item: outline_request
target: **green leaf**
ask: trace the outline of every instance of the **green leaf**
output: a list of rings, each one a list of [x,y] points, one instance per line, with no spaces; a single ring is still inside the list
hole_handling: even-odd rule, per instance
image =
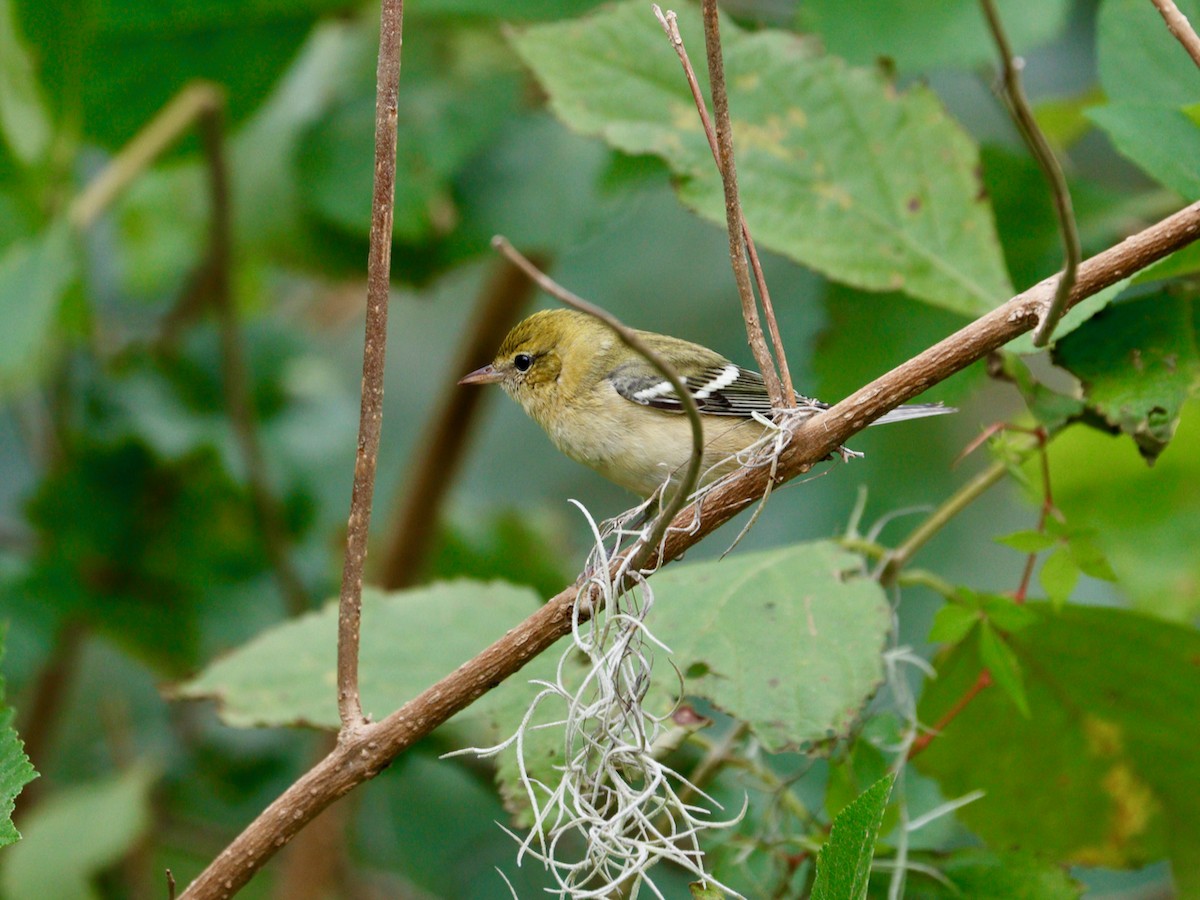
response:
[[[1013,383],[1031,414],[1051,433],[1059,432],[1066,424],[1084,415],[1085,407],[1083,401],[1055,390],[1038,380],[1023,359],[1014,352],[1002,352],[1000,356],[1001,370],[1004,376]],[[1014,465],[1014,460],[1020,455],[1009,438],[1002,434],[991,441],[992,450],[1002,459],[1019,482],[1025,481],[1022,470]]]
[[[829,840],[821,849],[817,861],[812,900],[863,900],[867,894],[876,839],[895,778],[895,774],[889,774],[877,782],[843,810],[833,822]]]
[[[1078,581],[1080,570],[1068,549],[1064,547],[1049,556],[1043,563],[1039,572],[1039,580],[1048,598],[1056,606],[1060,607],[1068,601]]]
[[[773,752],[845,734],[856,719],[862,705],[883,680],[881,656],[890,624],[889,608],[881,587],[861,572],[861,560],[830,542],[814,542],[712,562],[671,566],[652,580],[656,601],[648,624],[654,634],[671,648],[674,664],[686,674],[685,694],[705,698],[730,715],[748,723],[765,748]],[[672,692],[678,685],[668,676],[659,686]]]
[[[1018,604],[1012,598],[990,594],[984,596],[983,609],[988,619],[1006,633],[1020,630],[1034,623],[1037,619],[1036,613],[1026,604]]]
[[[705,698],[737,720],[746,721],[766,750],[774,752],[844,735],[883,678],[881,657],[890,621],[887,599],[877,584],[860,573],[861,561],[831,542],[818,542],[702,563],[672,566],[652,578],[655,602],[646,626],[671,649],[671,667],[659,669],[646,698],[649,711],[666,715],[679,701],[676,669],[684,674],[684,696]],[[493,726],[492,741],[512,736],[539,687],[508,683],[483,712]],[[530,732],[525,758],[531,777],[550,779],[563,754],[561,728]],[[498,775],[509,809],[524,814],[526,804],[514,755],[502,755]],[[529,678],[552,678],[559,652],[551,649],[522,672]],[[562,720],[563,708],[550,701],[540,709],[532,724]],[[563,669],[566,684],[578,684],[586,670],[573,659]]]
[[[798,26],[819,33],[828,51],[858,64],[870,64],[884,56],[905,73],[915,73],[950,67],[974,68],[996,64],[996,50],[978,6],[970,0],[900,0],[882,4],[871,0],[806,0],[798,14]],[[1065,0],[1002,0],[996,5],[1017,53],[1045,42],[1063,30],[1071,4]]]
[[[1027,153],[1018,154],[1004,147],[985,145],[981,151],[984,183],[992,202],[1010,276],[1019,287],[1030,285],[1063,268],[1062,240],[1051,194],[1042,171]],[[1084,258],[1107,248],[1125,237],[1129,219],[1144,216],[1134,199],[1106,184],[1075,175],[1067,179]],[[1055,340],[1069,333],[1118,296],[1128,282],[1123,280],[1073,306],[1055,328]],[[1025,355],[1042,352],[1033,346],[1031,333],[1025,333],[1007,344],[1006,350]]]
[[[364,710],[377,718],[386,715],[478,653],[537,609],[539,597],[530,590],[498,582],[484,583],[463,580],[387,594],[364,590],[360,661],[360,689]],[[303,725],[334,729],[339,725],[336,701],[336,602],[322,609],[275,627],[207,667],[200,675],[178,688],[180,697],[216,699],[223,722],[237,727]],[[482,713],[479,707],[471,707],[474,717]]]
[[[953,603],[948,603],[937,609],[928,637],[930,642],[956,644],[964,639],[967,635],[981,620],[978,610],[972,609]]]
[[[725,894],[719,889],[714,886],[706,884],[702,882],[693,882],[688,885],[690,896],[695,900],[724,900]]]
[[[890,773],[891,757],[879,748],[893,746],[903,739],[903,729],[892,715],[884,714],[867,719],[854,739],[844,744],[844,752],[830,761],[828,782],[825,789],[824,806],[827,816],[832,820],[867,789]]]
[[[1063,317],[1056,328],[1050,342],[1051,346],[1089,320],[1116,300],[1130,283],[1131,279],[1124,279],[1074,304]],[[1070,408],[1070,399],[1053,401],[1049,399],[1050,390],[1039,383],[1039,395],[1036,401],[1030,404],[1030,410],[1049,426],[1053,419],[1041,419],[1039,414],[1045,410],[1064,410]],[[1005,349],[1014,354],[1029,355],[1042,352],[1033,342],[1033,331],[1027,331],[1008,343]]]
[[[320,14],[346,7],[343,0],[245,0],[212,0],[183,4],[162,3],[157,0],[125,0],[119,4],[100,0],[14,0],[21,25],[40,67],[39,78],[58,113],[77,117],[84,136],[111,148],[124,144],[187,83],[202,78],[223,86],[232,121],[240,121],[263,99],[299,47]]]
[[[15,800],[25,785],[34,779],[38,774],[24,752],[24,746],[12,724],[14,716],[13,708],[0,704],[0,848],[20,840],[21,836],[13,823],[12,816],[15,806]]]
[[[1104,101],[1104,94],[1094,86],[1082,92],[1070,96],[1045,98],[1038,101],[1034,107],[1034,118],[1051,144],[1061,152],[1071,147],[1090,130],[1091,124],[1085,115],[1088,108]]]
[[[1058,543],[1058,539],[1053,535],[1040,531],[1025,530],[994,538],[996,542],[1009,547],[1021,553],[1039,553],[1049,549]]]
[[[601,143],[567,131],[546,111],[512,116],[487,152],[475,158],[455,176],[456,193],[461,199],[462,225],[454,235],[475,248],[488,248],[494,234],[504,234],[516,246],[531,250],[564,252],[589,240],[597,227],[604,228],[613,212],[614,198],[624,194],[605,189],[605,173],[614,157],[625,160]],[[662,164],[648,156],[635,161],[661,168]],[[558,203],[546,204],[546,196],[558,197]]]
[[[930,91],[917,85],[901,94],[878,72],[847,68],[840,60],[818,56],[812,44],[777,31],[744,32],[726,20],[722,30],[742,201],[750,228],[761,244],[845,283],[869,290],[898,290],[946,309],[970,315],[989,309],[1011,294],[986,200],[979,192],[977,151]],[[626,153],[662,156],[678,177],[681,199],[711,221],[725,224],[723,190],[678,63],[658,24],[643,4],[622,4],[582,20],[532,27],[513,36],[514,45],[549,93],[553,110],[571,127],[603,138]],[[685,42],[702,47],[702,29],[695,8],[683,7],[678,20]]]
[[[1068,606],[1056,612],[1044,604],[1032,604],[1040,617],[1035,625],[1009,636],[1009,645],[1022,664],[1030,717],[1019,716],[1003,691],[985,690],[976,696],[913,763],[923,772],[937,778],[946,797],[979,789],[987,796],[955,814],[989,845],[1029,850],[1057,863],[1127,868],[1170,855],[1180,897],[1200,892],[1200,794],[1193,789],[1200,780],[1200,744],[1195,740],[1200,681],[1195,675],[1200,652],[1200,632],[1120,609]],[[918,711],[922,722],[938,722],[976,679],[982,660],[978,649],[967,642],[937,660],[938,678],[928,682]]]
[[[24,746],[12,724],[15,711],[6,703],[4,678],[0,676],[0,849],[21,839],[12,819],[16,799],[24,786],[38,776],[24,750]],[[4,628],[0,625],[0,657],[3,653]]]
[[[38,531],[37,549],[19,589],[25,596],[89,626],[161,672],[177,676],[194,669],[203,651],[201,623],[237,584],[248,586],[267,572],[269,566],[246,489],[235,484],[208,448],[184,454],[177,460],[161,460],[141,442],[122,434],[111,440],[73,441],[71,464],[57,467],[42,480],[28,504],[29,521]],[[227,642],[238,630],[225,621],[222,636]],[[242,611],[238,618],[254,622],[256,611]],[[261,605],[264,588],[260,582],[252,586]]]
[[[1103,551],[1090,536],[1095,533],[1089,528],[1089,537],[1073,536],[1069,539],[1068,548],[1074,562],[1083,573],[1091,577],[1112,582],[1116,581],[1117,577]]]
[[[1027,719],[1030,715],[1029,705],[1024,687],[1020,665],[1011,649],[989,623],[985,622],[979,631],[980,652],[983,663],[988,669],[994,682],[1000,686]]]
[[[137,766],[118,776],[64,789],[48,797],[24,821],[24,840],[5,851],[5,865],[0,871],[0,885],[7,900],[76,900],[98,900],[101,895],[91,884],[96,874],[116,862],[128,852],[150,824],[149,791],[156,777],[148,767]]]
[[[1160,105],[1125,103],[1111,103],[1105,106],[1091,108],[1087,114],[1109,137],[1116,149],[1156,180],[1189,201],[1200,198],[1200,174],[1190,162],[1200,156],[1200,129],[1181,109]]]
[[[460,46],[437,32],[432,37],[445,58],[438,58],[428,49],[421,50],[416,59],[405,59],[404,88],[399,94],[398,119],[404,123],[397,136],[397,176],[393,228],[396,239],[413,243],[446,235],[459,220],[451,180],[481,150],[518,108],[520,85],[515,73],[479,64],[469,53],[480,49],[474,45]],[[375,85],[373,68],[357,79],[301,134],[295,161],[296,177],[305,207],[324,221],[361,239],[369,234],[371,219],[370,199],[374,177]]]
[[[966,322],[961,315],[921,303],[902,293],[868,293],[827,281],[824,286],[825,323],[818,337],[814,365],[818,381],[816,395],[831,400],[845,396],[962,327]],[[968,395],[983,373],[977,369],[966,371],[934,387],[922,400],[942,399],[953,404],[956,398]]]
[[[1104,554],[1124,591],[1139,609],[1179,621],[1194,621],[1200,614],[1200,534],[1200,402],[1193,400],[1186,405],[1170,452],[1163,454],[1151,469],[1138,456],[1115,445],[1111,436],[1092,429],[1068,429],[1049,446],[1055,501],[1070,522],[1087,522],[1093,531],[1089,537]]]
[[[1133,0],[1103,0],[1097,22],[1097,49],[1100,83],[1112,103],[1089,110],[1087,115],[1108,133],[1116,148],[1156,179],[1188,199],[1200,198],[1200,177],[1189,164],[1200,152],[1200,131],[1182,110],[1200,99],[1200,88],[1196,81],[1196,67],[1181,44],[1171,34],[1153,5]],[[1178,9],[1193,22],[1200,20],[1200,1],[1178,0]]]
[[[552,596],[575,576],[566,566],[572,555],[561,520],[550,517],[539,517],[536,510],[515,511],[510,509],[487,516],[476,513],[443,523],[422,571],[421,582],[466,578],[482,581],[498,580],[532,587],[540,596]]]
[[[63,298],[76,276],[76,257],[72,234],[66,222],[59,220],[34,237],[8,246],[0,256],[0,331],[6,338],[0,345],[0,397],[33,382],[46,364],[53,323]]]
[[[28,51],[18,30],[11,0],[0,0],[0,130],[16,158],[26,165],[38,162],[44,154],[51,136],[51,126]]]
[[[1132,0],[1102,0],[1097,25],[1098,70],[1102,89],[1113,101],[1160,104],[1177,107],[1196,102],[1200,97],[1200,87],[1196,79],[1196,67],[1184,48],[1170,32],[1153,4]],[[1200,20],[1200,2],[1196,0],[1176,0],[1177,9],[1193,22]]]
[[[502,801],[519,827],[531,827],[534,815],[522,779],[523,772],[529,778],[544,784],[556,784],[561,777],[565,743],[562,723],[566,710],[562,698],[548,698],[530,715],[530,707],[542,688],[537,682],[552,683],[560,676],[557,667],[570,638],[565,639],[529,663],[516,679],[511,679],[459,717],[481,713],[484,733],[475,743],[494,744],[508,739],[515,734],[520,724],[528,718],[523,744],[523,758],[518,760],[515,745],[499,755],[496,776]],[[561,679],[568,690],[577,690],[587,673],[585,657],[574,654],[562,664]],[[664,713],[669,711],[668,703],[663,700],[659,710]]]
[[[1025,288],[1062,268],[1062,238],[1051,192],[1042,170],[1029,154],[993,144],[985,144],[980,152],[983,163],[983,181],[996,214],[996,223],[1009,273],[1017,287]],[[1118,191],[1110,185],[1073,173],[1067,180],[1084,257],[1106,249],[1127,234],[1129,216],[1158,215],[1140,208],[1139,195]],[[1072,309],[1069,320],[1057,326],[1063,335],[1073,328],[1075,319],[1082,315]],[[1008,347],[1021,353],[1032,353],[1032,343],[1027,350],[1019,338]]]
[[[1190,300],[1163,293],[1110,307],[1055,345],[1054,361],[1074,374],[1083,384],[1085,401],[1109,424],[1132,437],[1146,460],[1153,463],[1171,439],[1177,426],[1181,407],[1200,382],[1200,352],[1197,340],[1197,315]]]
[[[909,858],[914,863],[922,863],[921,867],[913,866],[907,874],[906,883],[908,895],[926,900],[1015,900],[1079,900],[1084,888],[1061,868],[1048,863],[1031,853],[1000,853],[978,849],[958,850],[948,857],[916,854]],[[942,878],[934,878],[929,873],[930,869],[939,873]],[[876,881],[882,881],[886,874],[876,875]],[[877,896],[887,896],[881,889]]]

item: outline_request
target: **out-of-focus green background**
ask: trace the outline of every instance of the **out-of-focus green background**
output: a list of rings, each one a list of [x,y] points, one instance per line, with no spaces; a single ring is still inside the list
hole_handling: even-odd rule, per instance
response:
[[[15,823],[26,839],[0,852],[0,896],[24,898],[165,897],[164,867],[185,883],[317,756],[327,737],[304,729],[243,729],[221,723],[214,703],[173,699],[173,686],[298,611],[281,597],[227,406],[218,323],[212,307],[207,168],[193,127],[81,229],[74,200],[179,90],[201,78],[224,93],[232,217],[230,284],[269,487],[308,609],[336,595],[356,440],[372,161],[377,9],[338,1],[0,0],[0,592],[6,700],[40,777],[16,800]],[[413,457],[464,369],[459,358],[477,307],[500,264],[488,241],[498,232],[541,259],[559,282],[636,326],[699,341],[749,365],[724,230],[687,208],[689,179],[656,156],[623,154],[622,143],[570,131],[547,106],[559,90],[517,33],[588,13],[594,2],[413,0],[406,6],[387,376],[371,562],[380,562],[407,490]],[[1168,37],[1151,41],[1159,68],[1139,64],[1139,41],[1162,23],[1136,0],[1016,0],[998,5],[1024,63],[1026,89],[1071,181],[1085,253],[1096,252],[1200,195],[1196,145],[1200,74]],[[437,760],[449,741],[435,735],[316,823],[317,847],[300,842],[253,881],[245,897],[506,897],[499,866],[524,898],[546,883],[537,863],[513,864],[514,843],[494,822],[508,822],[487,765]],[[996,58],[975,2],[743,2],[725,8],[739,27],[808,34],[848,65],[884,71],[900,90],[926,92],[979,148],[979,197],[1016,290],[1054,273],[1062,262],[1047,190],[994,92]],[[492,388],[471,428],[465,462],[425,526],[436,535],[417,578],[504,578],[548,595],[574,579],[591,539],[573,497],[599,518],[623,510],[634,498],[558,454],[518,407]],[[1072,425],[1050,448],[1054,500],[1069,522],[1091,528],[1119,581],[1082,578],[1071,602],[1128,607],[1190,633],[1200,611],[1199,432],[1186,414],[1155,468],[1147,468],[1131,440]],[[927,393],[962,409],[958,415],[870,430],[851,442],[866,458],[822,467],[775,495],[737,553],[842,535],[850,524],[888,546],[990,460],[982,450],[955,466],[957,454],[992,422],[1027,419],[1019,392],[977,365]],[[832,402],[969,321],[964,309],[899,292],[866,291],[768,249],[763,262],[798,389]],[[942,530],[916,561],[949,583],[998,594],[1016,589],[1025,559],[992,538],[1035,526],[1042,493],[1034,464],[978,500]],[[1195,853],[1120,854],[1123,869],[1073,868],[1095,897],[1169,897],[1168,854],[1177,868]],[[929,657],[928,631],[941,599],[928,588],[905,587],[896,640]],[[827,765],[784,753],[778,766],[808,772],[795,788],[820,810]],[[745,516],[688,553],[689,560],[713,559],[729,546]],[[1026,358],[1039,378],[1070,394],[1076,382],[1040,354]],[[944,851],[976,840],[958,825],[922,849]],[[1191,304],[1187,278],[1171,282],[1164,296]],[[591,85],[621,107],[622,82]],[[701,65],[702,36],[684,34]],[[805,236],[805,220],[777,226]],[[644,27],[661,38],[647,5]]]

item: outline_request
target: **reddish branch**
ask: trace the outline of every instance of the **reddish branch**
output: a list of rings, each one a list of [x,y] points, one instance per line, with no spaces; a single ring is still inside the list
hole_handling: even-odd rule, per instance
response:
[[[339,606],[337,679],[339,714],[344,736],[365,723],[358,687],[358,667],[362,587],[378,451],[381,433],[393,215],[396,158],[398,89],[402,35],[403,0],[382,0],[380,46],[378,59],[375,140],[375,168],[367,280],[367,301],[359,433]]]
[[[566,588],[496,642],[380,722],[343,731],[337,748],[283,793],[202,873],[183,896],[190,899],[228,897],[325,807],[386,767],[397,755],[511,675],[570,631],[576,586]],[[824,413],[800,423],[780,460],[776,477],[784,482],[806,471],[872,421],[1034,327],[1053,295],[1057,278],[1050,277],[851,395]],[[1067,304],[1071,306],[1200,237],[1200,206],[1197,202],[1083,263]],[[665,543],[665,560],[669,562],[760,497],[770,476],[765,467],[744,470],[725,486],[708,494],[699,513],[699,529],[671,531]],[[688,507],[677,516],[677,523],[690,525],[697,511]]]
[[[908,760],[922,751],[943,731],[945,727],[965,709],[981,691],[992,683],[992,677],[988,668],[983,668],[974,682],[930,731],[920,735],[910,748]],[[1040,427],[1032,431],[1040,458],[1041,473],[1043,485],[1043,497],[1036,531],[1040,533],[1045,531],[1047,520],[1055,509],[1052,495],[1047,445],[1050,437],[1044,429]],[[1032,551],[1027,557],[1019,585],[1013,596],[1014,603],[1020,605],[1026,602],[1028,590],[1038,554]],[[1003,464],[997,464],[985,476],[996,470],[1005,471]]]
[[[910,760],[926,749],[941,733],[974,699],[981,692],[992,684],[992,677],[989,670],[985,668],[980,671],[976,680],[938,721],[930,730],[917,737],[910,747],[906,758]]]
[[[1054,511],[1049,465],[1049,456],[1047,448],[1048,436],[1044,429],[1038,428],[1034,433],[1038,443],[1043,491],[1043,496],[1036,531],[1041,534],[1045,531],[1048,518]],[[1019,585],[1013,596],[1015,604],[1025,604],[1029,587],[1038,554],[1032,551],[1027,557]]]

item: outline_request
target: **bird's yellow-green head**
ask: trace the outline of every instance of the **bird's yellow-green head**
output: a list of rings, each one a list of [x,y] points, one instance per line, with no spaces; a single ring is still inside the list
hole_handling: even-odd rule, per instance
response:
[[[528,414],[545,427],[554,414],[577,397],[582,386],[589,384],[601,373],[593,372],[602,362],[617,339],[606,326],[584,313],[572,310],[556,309],[536,313],[515,326],[505,338],[492,362],[462,378],[459,384],[479,384],[496,383],[521,404]]]

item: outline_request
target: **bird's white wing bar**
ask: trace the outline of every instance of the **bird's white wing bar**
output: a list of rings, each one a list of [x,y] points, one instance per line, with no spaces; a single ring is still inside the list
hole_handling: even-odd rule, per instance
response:
[[[701,413],[708,415],[751,418],[756,414],[770,416],[773,412],[763,380],[759,374],[730,362],[714,365],[683,379]],[[608,378],[619,395],[635,403],[668,412],[682,413],[684,408],[673,387],[656,372],[640,363],[619,368]],[[902,406],[884,415],[872,424],[882,424],[950,413],[957,411],[940,403]],[[798,395],[797,400],[801,409],[814,413],[827,409],[829,404]]]
[[[722,364],[711,366],[682,378],[686,387],[702,413],[749,418],[755,411],[766,413],[771,411],[769,397],[759,374],[727,361]],[[662,378],[660,374],[640,363],[621,367],[608,378],[617,392],[626,399],[638,404],[670,412],[683,412],[683,405],[670,383]]]

